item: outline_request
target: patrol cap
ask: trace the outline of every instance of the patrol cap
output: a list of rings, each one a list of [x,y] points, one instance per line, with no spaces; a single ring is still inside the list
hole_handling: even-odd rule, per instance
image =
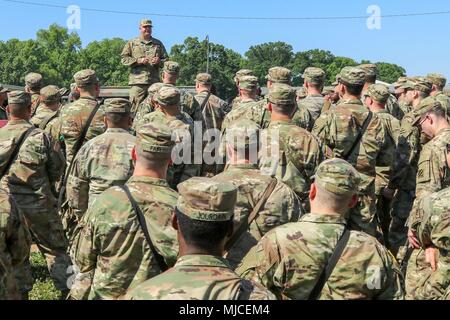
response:
[[[42,86],[42,82],[43,78],[41,74],[37,73],[30,73],[25,76],[25,83],[30,89],[35,90],[40,89]]]
[[[12,91],[7,94],[8,98],[8,103],[11,104],[24,105],[28,106],[31,105],[31,94],[28,93],[23,91]]]
[[[309,67],[304,71],[303,76],[303,77],[305,81],[313,84],[321,84],[325,81],[326,75],[325,71],[320,68],[313,67]]]
[[[40,90],[40,94],[41,100],[45,103],[55,103],[60,102],[61,98],[61,95],[60,90],[57,86],[51,85],[45,87]]]
[[[242,119],[235,122],[227,129],[226,136],[225,135],[227,144],[235,150],[248,150],[252,146],[258,146],[259,142],[259,134],[261,127],[256,123],[248,119]]]
[[[314,177],[316,185],[334,194],[343,196],[357,194],[361,178],[359,174],[353,166],[345,160],[335,158],[327,160],[320,164]]]
[[[302,87],[296,91],[296,97],[302,99],[307,97],[308,95],[307,89],[304,87]]]
[[[155,83],[150,86],[148,90],[148,94],[152,96],[154,96],[164,85],[163,83],[157,82],[159,83]]]
[[[91,85],[98,84],[99,81],[94,70],[88,69],[84,70],[82,70],[76,73],[75,72],[74,79],[77,87],[83,88]]]
[[[432,89],[432,83],[425,78],[423,77],[412,77],[414,78],[409,78],[409,84],[408,82],[404,85],[408,85],[414,87],[411,89],[416,90],[422,92],[426,94],[430,94]]]
[[[380,103],[385,104],[389,98],[390,97],[390,93],[388,87],[382,84],[374,84],[370,85],[365,95],[370,97],[374,100]]]
[[[356,67],[344,67],[338,75],[337,80],[349,85],[364,85],[366,81],[366,72],[360,68]]]
[[[6,93],[10,91],[6,88],[4,88],[1,84],[0,86],[0,93]]]
[[[148,26],[152,27],[152,21],[149,19],[143,19],[142,21],[141,19],[140,25],[141,27]]]
[[[276,105],[291,105],[296,103],[296,92],[291,86],[283,84],[276,84],[270,88],[268,96],[268,101]]]
[[[415,109],[414,111],[415,119],[414,125],[417,125],[422,117],[423,116],[427,113],[436,109],[437,108],[442,107],[442,104],[434,97],[428,97],[424,99],[423,99]]]
[[[139,127],[136,133],[136,144],[139,148],[145,152],[163,154],[170,155],[174,146],[175,146],[175,142],[172,138],[172,132],[166,123],[160,122],[149,122]]]
[[[68,95],[70,93],[70,89],[63,87],[64,88],[60,88],[59,91],[61,97]]]
[[[447,81],[446,77],[444,75],[436,73],[431,73],[426,76],[427,80],[433,84],[439,87],[443,87],[446,85]]]
[[[361,69],[366,73],[366,78],[372,78],[377,76],[377,72],[378,68],[376,64],[362,64],[357,67]]]
[[[322,95],[326,95],[331,94],[335,92],[335,86],[325,86],[322,91]]]
[[[201,73],[196,76],[196,82],[206,85],[211,85],[212,83],[212,76],[210,74],[206,73]]]
[[[194,220],[210,222],[223,222],[230,221],[234,215],[234,210],[237,198],[237,189],[233,184],[226,182],[217,182],[212,179],[201,177],[195,177],[178,185],[179,198],[176,208],[183,214]]]
[[[176,62],[171,61],[167,61],[164,63],[163,72],[174,75],[178,75],[180,71],[180,67],[178,63]]]
[[[253,90],[257,88],[258,84],[258,78],[254,76],[241,76],[239,82],[239,87],[240,89],[249,90]]]
[[[408,81],[408,77],[399,77],[397,81],[393,84],[394,88],[396,89],[400,88],[403,89],[405,89],[401,87]]]
[[[160,90],[155,94],[154,99],[155,100],[162,106],[169,106],[180,105],[181,93],[179,89],[173,86],[162,86]]]
[[[281,67],[275,67],[270,69],[266,78],[268,80],[275,83],[281,83],[290,85],[291,83],[292,77],[292,73],[289,69]]]
[[[104,102],[105,112],[108,113],[112,113],[129,114],[131,110],[131,103],[129,100],[122,98],[112,98],[110,99],[106,99]]]
[[[244,76],[254,76],[254,72],[252,70],[248,69],[240,69],[236,74],[234,78],[234,80],[236,83],[239,82],[239,79]]]

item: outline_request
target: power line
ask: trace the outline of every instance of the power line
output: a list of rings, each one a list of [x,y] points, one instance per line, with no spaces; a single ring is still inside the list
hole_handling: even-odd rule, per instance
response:
[[[134,15],[147,16],[168,17],[179,18],[202,19],[229,20],[348,20],[367,19],[369,16],[334,16],[312,17],[255,17],[233,16],[216,16],[194,15],[188,15],[170,14],[143,12],[123,11],[80,7],[80,10],[91,12]],[[381,18],[386,18],[409,17],[420,16],[443,15],[450,14],[450,11],[437,11],[433,12],[410,13],[396,14],[389,14],[381,15]],[[33,2],[31,1],[9,0],[0,0],[0,1],[19,4],[53,8],[59,8],[66,9],[68,6],[57,4]]]

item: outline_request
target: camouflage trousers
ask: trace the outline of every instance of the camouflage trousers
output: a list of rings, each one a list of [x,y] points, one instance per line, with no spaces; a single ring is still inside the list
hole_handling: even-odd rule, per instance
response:
[[[376,204],[376,214],[378,218],[379,225],[378,226],[378,232],[377,239],[383,244],[387,247],[389,247],[389,230],[391,222],[391,218],[390,214],[392,201],[386,198],[382,195],[377,195]]]
[[[392,202],[391,213],[390,212],[391,220],[389,230],[389,234],[388,238],[389,243],[388,247],[395,256],[399,252],[400,248],[406,244],[407,240],[408,226],[407,228],[406,223],[411,212],[415,196],[413,191],[402,190],[398,190]]]
[[[47,209],[45,210],[32,208],[21,208],[23,212],[32,237],[39,250],[45,258],[50,275],[57,289],[63,291],[68,291],[67,281],[70,276],[69,267],[71,266],[71,262],[67,252],[68,242],[64,233],[62,223],[55,209]],[[19,289],[21,293],[29,292],[32,288],[34,282],[31,275],[31,266],[28,258],[23,265],[15,269],[15,274]]]
[[[372,236],[376,237],[377,231],[379,225],[377,220],[376,209],[375,197],[371,195],[363,194],[359,196],[359,200],[356,206],[350,211],[349,216],[349,225],[350,229],[358,231],[362,231]]]
[[[130,103],[131,101],[132,107],[131,112],[133,116],[135,115],[137,111],[140,104],[144,101],[148,94],[148,88],[149,88],[151,84],[145,85],[147,84],[143,84],[141,85],[133,85],[130,90],[129,97]]]
[[[431,273],[430,264],[426,262],[425,254],[425,250],[421,249],[418,249],[413,251],[407,263],[407,268],[405,278],[406,300],[414,300],[418,298],[416,295],[416,291],[421,281]]]

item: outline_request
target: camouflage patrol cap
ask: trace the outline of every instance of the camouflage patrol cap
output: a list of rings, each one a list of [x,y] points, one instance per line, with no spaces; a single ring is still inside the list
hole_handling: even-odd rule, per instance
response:
[[[254,76],[241,76],[239,82],[239,87],[240,89],[249,90],[253,90],[257,88],[258,84],[258,78]]]
[[[112,99],[107,99],[104,101],[105,111],[107,113],[112,113],[129,114],[131,110],[131,103],[129,100],[122,98],[110,98]]]
[[[393,84],[394,88],[401,88],[405,89],[402,86],[408,81],[408,77],[399,77],[395,83]]]
[[[267,76],[266,75],[266,79],[274,83],[292,84],[291,83],[292,77],[292,73],[289,69],[281,67],[275,67],[270,69]]]
[[[426,94],[427,94],[431,93],[432,87],[432,83],[425,78],[423,77],[412,77],[414,78],[409,78],[409,84],[408,82],[404,85],[408,86],[412,86],[412,89],[415,90],[422,92]]]
[[[442,106],[441,102],[434,97],[428,97],[424,99],[419,103],[419,104],[414,110],[415,120],[414,125],[417,125],[422,117],[423,116],[429,112],[430,112],[440,107],[442,108]]]
[[[76,83],[71,83],[70,85],[70,89],[72,92],[76,90],[77,88],[77,87]]]
[[[4,88],[1,84],[0,87],[0,95],[2,93],[6,93],[10,91],[6,88]]]
[[[436,73],[431,73],[426,76],[427,80],[433,84],[439,87],[443,87],[446,85],[447,81],[447,80],[444,75]]]
[[[362,64],[357,67],[361,69],[366,73],[366,78],[376,77],[377,76],[377,72],[378,68],[376,64]]]
[[[234,210],[237,198],[237,189],[233,184],[226,182],[217,182],[209,178],[195,177],[178,185],[179,196],[176,208],[183,214],[194,220],[214,222],[221,222],[230,221],[234,215]]]
[[[41,74],[37,73],[30,73],[25,76],[25,83],[30,89],[35,90],[40,89],[42,86],[42,82],[43,78]]]
[[[268,101],[276,105],[291,105],[296,103],[296,92],[291,86],[283,84],[277,84],[270,88],[268,96]]]
[[[261,127],[256,123],[248,119],[242,119],[235,122],[228,128],[227,127],[226,140],[227,144],[235,150],[245,150],[250,149],[251,146],[258,146],[259,142],[259,134]]]
[[[364,85],[366,81],[366,72],[360,68],[356,67],[344,67],[338,75],[337,80],[349,85]]]
[[[181,93],[179,89],[173,86],[162,86],[160,90],[155,94],[154,98],[158,103],[160,105],[164,107],[165,106],[171,106],[180,105]]]
[[[154,96],[164,85],[163,83],[157,82],[159,83],[155,83],[150,86],[148,90],[148,94],[152,96]]]
[[[60,88],[59,91],[61,97],[67,96],[70,92],[70,89],[68,89],[64,87],[62,88]]]
[[[12,91],[7,94],[9,104],[25,105],[27,106],[31,105],[31,94],[28,93],[23,91]]]
[[[88,69],[84,70],[82,70],[76,73],[75,72],[74,79],[77,87],[81,88],[96,84],[98,84],[99,81],[94,70]]]
[[[390,96],[390,93],[388,87],[382,84],[374,84],[370,85],[365,95],[370,97],[374,100],[378,102],[383,104],[386,103]]]
[[[171,61],[167,61],[164,63],[163,72],[174,75],[178,75],[180,71],[180,67],[178,63],[176,62]]]
[[[331,94],[335,92],[335,86],[325,86],[322,91],[322,95],[326,95]]]
[[[321,84],[325,81],[326,75],[325,71],[320,68],[313,67],[309,67],[304,71],[303,76],[304,80],[307,82],[315,84]]]
[[[307,97],[308,95],[307,89],[304,87],[302,87],[296,91],[296,97],[302,99]]]
[[[342,196],[356,194],[358,189],[361,178],[359,174],[353,166],[345,160],[335,158],[327,160],[320,164],[314,177],[315,181],[315,184],[329,192]]]
[[[148,19],[143,19],[142,21],[141,19],[140,25],[141,27],[145,26],[149,26],[152,27],[152,21]]]
[[[41,88],[40,92],[41,100],[45,103],[56,103],[60,101],[61,99],[61,95],[60,90],[57,86],[51,85]]]
[[[196,82],[206,85],[211,85],[212,83],[212,76],[210,74],[206,73],[201,73],[196,76]]]
[[[240,78],[244,76],[254,76],[254,72],[252,70],[248,69],[242,69],[238,71],[235,76],[234,79],[235,82],[238,83]]]
[[[157,153],[170,155],[175,145],[175,142],[172,138],[172,132],[170,128],[164,123],[160,122],[149,122],[139,127],[136,133],[137,141],[136,139],[136,144],[142,151],[152,153]]]

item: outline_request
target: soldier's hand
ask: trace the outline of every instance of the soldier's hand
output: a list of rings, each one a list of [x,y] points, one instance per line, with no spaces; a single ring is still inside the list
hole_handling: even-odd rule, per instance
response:
[[[139,58],[137,61],[138,64],[145,65],[149,64],[150,60],[149,62],[149,58],[145,57],[146,58]]]
[[[153,57],[151,61],[152,66],[153,65],[156,65],[160,63],[161,60],[160,57]]]
[[[414,232],[410,229],[408,232],[408,236],[409,242],[412,247],[416,249],[419,249],[420,247],[420,245]]]
[[[430,263],[431,267],[433,272],[437,270],[437,254],[438,252],[436,248],[432,247],[425,249],[426,262]]]

